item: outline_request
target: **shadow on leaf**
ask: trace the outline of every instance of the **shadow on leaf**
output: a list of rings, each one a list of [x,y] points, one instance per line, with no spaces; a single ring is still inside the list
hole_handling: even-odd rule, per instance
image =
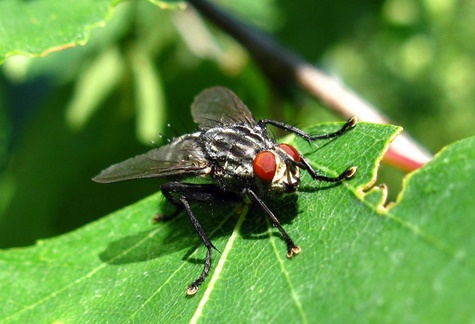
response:
[[[298,194],[293,194],[283,195],[279,197],[272,197],[265,199],[265,203],[274,214],[281,224],[282,225],[290,224],[298,215],[298,206],[297,202],[298,198]],[[268,239],[269,237],[267,231],[269,222],[266,221],[267,217],[262,209],[254,205],[250,207],[246,220],[241,227],[241,234],[244,239],[258,240],[263,239]],[[276,229],[274,234],[281,238],[281,236]]]
[[[184,211],[179,213],[176,217],[168,221],[161,221],[156,224],[154,229],[140,232],[134,235],[127,236],[119,240],[114,241],[109,244],[106,250],[100,253],[99,257],[103,262],[114,265],[141,262],[159,258],[177,251],[188,249],[183,259],[190,260],[188,257],[201,245],[201,241],[194,229],[185,212]],[[214,203],[210,206],[207,204],[193,203],[192,208],[203,227],[211,240],[223,236],[230,235],[233,227],[236,221],[232,220],[234,206],[231,204]],[[202,260],[196,258],[196,263],[202,263]]]

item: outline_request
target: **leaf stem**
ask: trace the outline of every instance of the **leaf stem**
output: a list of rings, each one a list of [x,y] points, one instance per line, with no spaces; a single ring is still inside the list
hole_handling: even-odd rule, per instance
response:
[[[260,30],[245,24],[206,0],[188,0],[189,3],[218,27],[233,37],[245,47],[260,67],[269,80],[277,89],[286,87],[295,84],[314,98],[320,101],[339,114],[347,118],[354,116],[363,121],[378,123],[390,123],[387,117],[378,110],[334,78],[327,75],[279,44],[269,35]],[[407,134],[401,134],[390,146],[384,161],[406,171],[410,171],[420,167],[433,157],[430,153],[411,137]]]

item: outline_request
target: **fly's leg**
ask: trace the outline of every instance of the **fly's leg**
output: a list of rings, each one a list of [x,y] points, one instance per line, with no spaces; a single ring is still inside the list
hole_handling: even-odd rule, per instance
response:
[[[169,221],[173,219],[181,212],[183,208],[181,205],[173,203],[173,204],[176,208],[176,209],[173,213],[169,214],[158,214],[153,217],[153,222],[157,223],[160,222],[165,221]],[[172,200],[168,199],[166,199],[170,201]]]
[[[184,209],[183,205],[180,201],[174,194],[178,194],[180,193],[186,196],[189,201],[209,201],[224,200],[237,200],[236,194],[225,192],[220,188],[213,184],[195,184],[175,182],[169,182],[171,183],[166,183],[161,186],[161,190],[166,199],[176,207],[176,211],[169,215],[157,215],[152,219],[156,222],[163,221],[169,221],[175,217]]]
[[[208,274],[211,267],[211,262],[212,248],[216,249],[212,243],[208,238],[197,218],[194,215],[185,196],[181,196],[180,200],[191,221],[207,250],[204,267],[202,272],[200,276],[195,280],[191,284],[187,289],[186,292],[188,296],[195,295],[199,287],[203,282],[206,278]]]
[[[264,119],[259,121],[258,124],[262,126],[269,124],[285,130],[286,131],[293,133],[299,136],[308,141],[311,141],[323,139],[327,139],[339,137],[355,126],[357,122],[357,117],[350,117],[340,130],[332,133],[327,134],[313,135],[306,133],[299,129],[291,125],[276,121],[272,120]],[[300,156],[301,160],[297,165],[303,169],[307,170],[310,174],[314,180],[329,182],[335,183],[340,182],[346,179],[350,179],[357,172],[357,167],[355,166],[350,167],[338,176],[336,177],[331,177],[319,175],[317,173],[311,166],[307,160],[302,156]]]
[[[340,182],[346,179],[349,179],[353,177],[357,170],[357,167],[355,166],[350,167],[342,173],[336,177],[330,177],[319,175],[317,173],[310,164],[305,158],[301,156],[301,160],[299,164],[297,165],[303,169],[307,170],[313,179],[316,180],[334,183]]]
[[[290,258],[297,254],[301,253],[301,247],[297,246],[286,232],[282,227],[279,221],[272,212],[267,206],[262,199],[260,199],[254,191],[248,188],[244,192],[251,200],[262,208],[274,227],[277,227],[286,243],[287,247],[287,257]]]
[[[162,192],[167,199],[179,209],[176,213],[183,209],[185,210],[193,225],[196,231],[200,237],[207,250],[204,267],[200,276],[190,284],[186,291],[187,295],[192,296],[198,291],[199,286],[203,283],[207,276],[211,267],[212,248],[217,250],[207,236],[204,230],[196,217],[190,208],[189,201],[204,201],[223,200],[230,199],[235,200],[239,197],[232,193],[223,191],[222,189],[215,185],[211,184],[193,184],[174,182],[163,184],[161,187]]]
[[[357,122],[357,117],[350,117],[346,122],[341,129],[335,132],[327,134],[313,135],[304,132],[298,128],[288,124],[277,121],[267,119],[263,119],[258,122],[259,125],[264,126],[268,124],[275,126],[284,130],[295,134],[299,136],[308,141],[311,141],[323,139],[328,139],[338,137],[342,135],[355,126]]]

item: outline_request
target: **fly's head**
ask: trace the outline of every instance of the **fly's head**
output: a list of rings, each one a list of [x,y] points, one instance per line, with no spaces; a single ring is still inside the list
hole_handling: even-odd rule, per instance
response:
[[[297,150],[293,147],[287,144],[278,144],[275,148],[259,152],[253,160],[253,171],[258,180],[267,185],[273,190],[279,191],[292,192],[296,191],[300,182],[299,170],[300,156]]]

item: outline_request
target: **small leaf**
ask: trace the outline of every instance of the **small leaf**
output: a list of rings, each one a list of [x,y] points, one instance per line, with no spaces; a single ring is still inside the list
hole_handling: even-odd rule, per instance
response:
[[[8,0],[0,2],[0,12],[2,12],[2,27],[0,31],[0,62],[12,55],[22,54],[27,55],[44,55],[49,52],[75,46],[79,44],[83,44],[87,41],[91,29],[102,25],[112,16],[112,5],[115,1],[108,0],[64,1],[52,1],[46,0],[32,1]]]
[[[185,297],[185,287],[201,273],[205,251],[185,214],[168,222],[153,224],[150,217],[161,212],[163,197],[159,193],[66,235],[39,242],[33,247],[7,250],[0,253],[0,317],[5,322],[147,322],[194,321],[221,322],[239,319],[250,322],[317,322],[368,321],[421,322],[452,320],[463,323],[473,319],[471,308],[475,290],[473,286],[474,215],[471,197],[475,184],[475,137],[459,142],[446,149],[431,162],[408,179],[399,201],[388,209],[378,205],[384,197],[384,188],[376,187],[367,192],[362,191],[372,182],[380,159],[390,140],[400,130],[392,126],[361,123],[339,139],[308,144],[298,139],[293,144],[306,153],[313,165],[329,175],[336,175],[352,165],[360,167],[355,177],[339,185],[314,182],[305,174],[299,193],[268,202],[288,233],[302,249],[302,253],[290,260],[285,257],[285,244],[276,230],[268,225],[262,212],[253,206],[196,204],[192,207],[220,253],[214,252],[211,274],[193,299]],[[321,133],[338,128],[333,124],[317,126],[312,131]]]
[[[64,0],[60,1],[42,0],[29,1],[19,0],[5,0],[0,2],[0,12],[2,16],[0,32],[0,64],[8,57],[15,55],[40,56],[46,55],[51,52],[57,51],[85,44],[89,38],[90,33],[92,29],[103,26],[113,16],[113,7],[123,1],[119,0],[84,0],[80,1]],[[163,7],[172,8],[176,7],[183,2],[174,0],[150,1]]]

